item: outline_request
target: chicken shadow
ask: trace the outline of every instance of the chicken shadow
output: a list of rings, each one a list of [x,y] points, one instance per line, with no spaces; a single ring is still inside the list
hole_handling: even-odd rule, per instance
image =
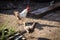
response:
[[[37,37],[30,37],[31,39],[35,39],[34,38],[38,40],[50,40],[52,39],[40,37],[36,38]]]
[[[44,24],[42,24],[36,23],[35,28],[40,29],[38,30],[43,30],[45,28],[42,28],[47,26],[48,27],[58,27],[59,29],[59,26],[50,25]]]
[[[38,38],[38,40],[49,40],[51,39],[45,38]]]

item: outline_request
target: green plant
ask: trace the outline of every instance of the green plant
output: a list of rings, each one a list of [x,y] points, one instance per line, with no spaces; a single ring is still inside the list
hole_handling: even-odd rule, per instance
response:
[[[0,30],[2,34],[0,38],[0,40],[7,40],[5,39],[9,37],[8,36],[15,33],[15,31],[14,27],[7,28],[7,25],[6,24],[2,24],[0,27]],[[8,29],[8,33],[6,37],[6,35],[4,35],[4,29]]]
[[[2,30],[2,33],[1,40],[5,40],[4,30]]]
[[[8,29],[7,27],[8,30],[8,34],[6,35],[8,36],[4,35],[4,31],[5,27],[1,29],[2,33],[0,40],[6,40],[6,38],[10,35],[15,33],[15,29],[13,28]]]
[[[7,19],[3,24],[0,24],[0,30],[2,35],[0,36],[0,40],[7,40],[5,39],[9,37],[8,36],[14,34],[16,32],[14,27],[11,25],[9,27],[9,20],[11,19]],[[6,34],[5,36],[4,29],[8,29],[8,31],[7,35]],[[11,26],[12,26],[12,27],[11,28]]]
[[[11,27],[12,28],[9,28],[8,36],[9,35],[10,35],[14,33],[15,33],[15,29]]]

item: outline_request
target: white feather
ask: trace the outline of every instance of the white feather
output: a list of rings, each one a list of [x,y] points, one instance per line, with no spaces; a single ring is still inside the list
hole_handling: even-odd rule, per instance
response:
[[[26,17],[27,13],[28,13],[28,9],[24,9],[20,14],[19,12],[19,15],[22,19],[22,17]]]

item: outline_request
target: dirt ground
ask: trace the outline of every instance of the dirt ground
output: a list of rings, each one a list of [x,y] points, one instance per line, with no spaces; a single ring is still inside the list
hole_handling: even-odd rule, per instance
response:
[[[29,15],[29,17],[25,18],[25,21],[27,22],[27,21],[31,21],[32,22],[33,21],[37,22],[36,26],[35,26],[35,29],[34,32],[29,34],[29,33],[24,34],[27,39],[27,40],[60,40],[60,10],[55,10],[55,11],[52,11],[48,13],[49,13],[41,18],[38,18],[38,16],[35,17],[34,15]],[[14,27],[16,29],[16,31],[22,30],[21,31],[24,30],[23,25],[18,25],[17,21],[18,21],[17,18],[13,15],[13,13],[10,12],[14,12],[10,10],[4,11],[3,13],[0,13],[0,24],[2,24],[2,23],[6,23],[6,21],[8,21],[7,27]],[[40,4],[37,3],[37,4],[34,4],[37,5],[38,4],[38,7],[37,6],[34,6],[34,8],[33,7],[31,7],[31,10],[33,10],[33,9],[41,8],[42,7],[42,5],[40,6]],[[48,6],[43,4],[43,7]],[[35,18],[33,18],[34,16]],[[21,22],[21,19],[20,22]],[[42,3],[41,3],[42,4]],[[20,6],[20,5],[19,5]],[[21,8],[22,9],[22,8]],[[33,9],[32,8],[33,8]],[[11,14],[10,14],[11,13]],[[33,16],[33,17],[32,16]],[[38,18],[38,19],[37,18]]]

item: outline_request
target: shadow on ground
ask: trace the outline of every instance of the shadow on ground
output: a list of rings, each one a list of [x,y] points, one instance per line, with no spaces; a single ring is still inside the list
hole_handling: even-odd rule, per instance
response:
[[[49,40],[51,39],[45,38],[38,38],[38,40]]]
[[[40,29],[38,30],[43,30],[43,27],[47,27],[45,26],[50,27],[58,27],[56,28],[60,27],[58,26],[51,25],[43,24],[36,23],[35,28]]]

